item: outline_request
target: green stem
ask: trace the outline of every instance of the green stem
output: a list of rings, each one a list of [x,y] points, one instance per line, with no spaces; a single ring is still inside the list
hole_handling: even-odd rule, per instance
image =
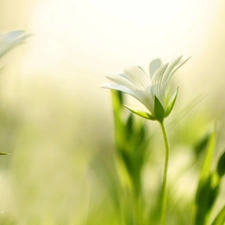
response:
[[[164,170],[163,177],[162,194],[161,212],[161,224],[164,225],[166,224],[166,220],[167,198],[167,192],[166,188],[167,180],[168,164],[169,160],[169,146],[167,134],[165,128],[163,120],[162,122],[161,120],[160,125],[162,130],[165,146],[165,157]]]

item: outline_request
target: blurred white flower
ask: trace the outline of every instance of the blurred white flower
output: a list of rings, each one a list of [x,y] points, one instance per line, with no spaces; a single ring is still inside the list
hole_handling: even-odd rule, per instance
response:
[[[149,71],[150,75],[147,75],[141,67],[135,66],[128,67],[124,69],[124,73],[120,74],[107,76],[108,79],[115,83],[107,83],[102,85],[101,87],[107,88],[124,92],[132,96],[141,102],[150,112],[147,112],[127,106],[126,107],[133,112],[143,117],[148,119],[161,121],[170,114],[176,100],[178,88],[172,96],[170,94],[168,85],[171,77],[189,58],[182,60],[182,56],[179,56],[169,63],[162,64],[161,59],[156,59],[151,62],[149,67]]]
[[[12,48],[22,43],[29,35],[24,32],[26,31],[20,30],[16,30],[14,31],[8,32],[0,36],[0,57],[1,57],[6,53]]]

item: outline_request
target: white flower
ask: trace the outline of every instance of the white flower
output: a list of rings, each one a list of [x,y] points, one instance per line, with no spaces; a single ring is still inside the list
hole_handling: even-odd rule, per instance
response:
[[[142,68],[137,66],[133,66],[125,68],[123,74],[112,75],[106,77],[115,83],[107,83],[102,85],[101,87],[107,88],[124,92],[132,96],[138,100],[148,109],[150,113],[137,109],[135,109],[129,106],[125,106],[133,112],[145,118],[153,120],[157,120],[161,121],[170,114],[176,100],[178,89],[176,91],[171,97],[169,93],[169,87],[168,87],[170,79],[172,76],[189,58],[182,60],[182,56],[180,56],[169,63],[162,64],[160,59],[156,59],[151,62],[149,68],[150,75],[147,75]]]
[[[27,35],[24,31],[20,30],[16,30],[4,34],[0,36],[0,57],[1,57],[6,53],[12,48],[19,44],[23,43],[23,41],[30,35]]]

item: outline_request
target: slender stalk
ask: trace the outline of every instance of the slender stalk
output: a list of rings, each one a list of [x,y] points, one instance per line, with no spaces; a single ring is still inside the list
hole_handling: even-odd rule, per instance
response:
[[[161,224],[164,225],[166,224],[166,220],[167,202],[167,192],[166,188],[167,182],[168,164],[169,160],[169,146],[167,134],[165,128],[163,120],[162,122],[161,120],[160,125],[162,130],[165,146],[165,157],[164,170],[163,177],[162,194],[161,212]]]

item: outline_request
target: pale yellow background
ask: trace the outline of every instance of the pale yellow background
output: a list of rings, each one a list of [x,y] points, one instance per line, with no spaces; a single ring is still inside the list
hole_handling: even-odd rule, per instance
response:
[[[208,92],[208,88],[213,84],[221,86],[223,75],[224,50],[225,46],[224,39],[224,13],[225,4],[223,0],[198,0],[180,1],[176,0],[166,1],[150,1],[146,0],[134,1],[122,0],[108,1],[98,0],[94,1],[90,0],[79,1],[75,0],[57,0],[53,1],[47,0],[1,0],[0,15],[1,15],[0,28],[2,32],[15,29],[23,29],[33,34],[26,45],[19,50],[22,57],[16,59],[19,64],[17,73],[21,80],[33,77],[50,77],[52,83],[59,79],[64,81],[74,91],[82,86],[83,92],[97,94],[93,87],[105,81],[104,76],[109,73],[121,70],[124,66],[132,64],[139,64],[146,67],[148,62],[155,57],[160,57],[165,61],[170,60],[178,55],[192,56],[191,60],[182,71],[185,75],[176,79],[185,80],[184,88],[189,92],[195,91],[196,85],[201,89],[196,92]]]
[[[207,108],[207,112],[197,117],[196,131],[204,123],[206,114],[211,113],[209,122],[218,117],[223,119],[224,100],[225,92],[224,86],[225,78],[225,0],[160,0],[156,1],[146,0],[133,1],[129,0],[19,0],[0,0],[0,32],[4,32],[21,28],[32,35],[25,44],[16,48],[1,60],[1,66],[5,66],[5,71],[0,78],[1,106],[18,116],[20,120],[20,124],[15,136],[15,144],[8,159],[9,163],[9,172],[1,172],[0,210],[10,209],[17,218],[24,219],[37,213],[39,218],[52,217],[47,210],[51,209],[52,215],[63,215],[68,218],[78,215],[76,219],[79,225],[79,218],[87,214],[88,206],[84,203],[89,200],[91,193],[90,177],[87,173],[89,162],[99,149],[106,148],[112,143],[113,124],[111,111],[110,92],[98,87],[106,81],[105,75],[119,71],[126,65],[137,64],[147,68],[150,60],[156,57],[161,57],[164,61],[168,61],[179,55],[192,56],[190,60],[175,76],[174,83],[180,85],[180,93],[177,102],[178,108],[183,109],[185,105],[202,99],[198,109]],[[67,202],[67,207],[64,212],[60,207],[61,202]],[[188,159],[190,152],[186,151],[182,156],[184,160]],[[192,130],[186,132],[187,138],[194,134]],[[192,174],[187,182],[193,179]],[[173,114],[177,116],[175,107]],[[76,190],[72,198],[70,194]],[[30,194],[28,190],[35,191]],[[84,205],[84,211],[80,203]],[[3,164],[5,159],[1,158]]]

